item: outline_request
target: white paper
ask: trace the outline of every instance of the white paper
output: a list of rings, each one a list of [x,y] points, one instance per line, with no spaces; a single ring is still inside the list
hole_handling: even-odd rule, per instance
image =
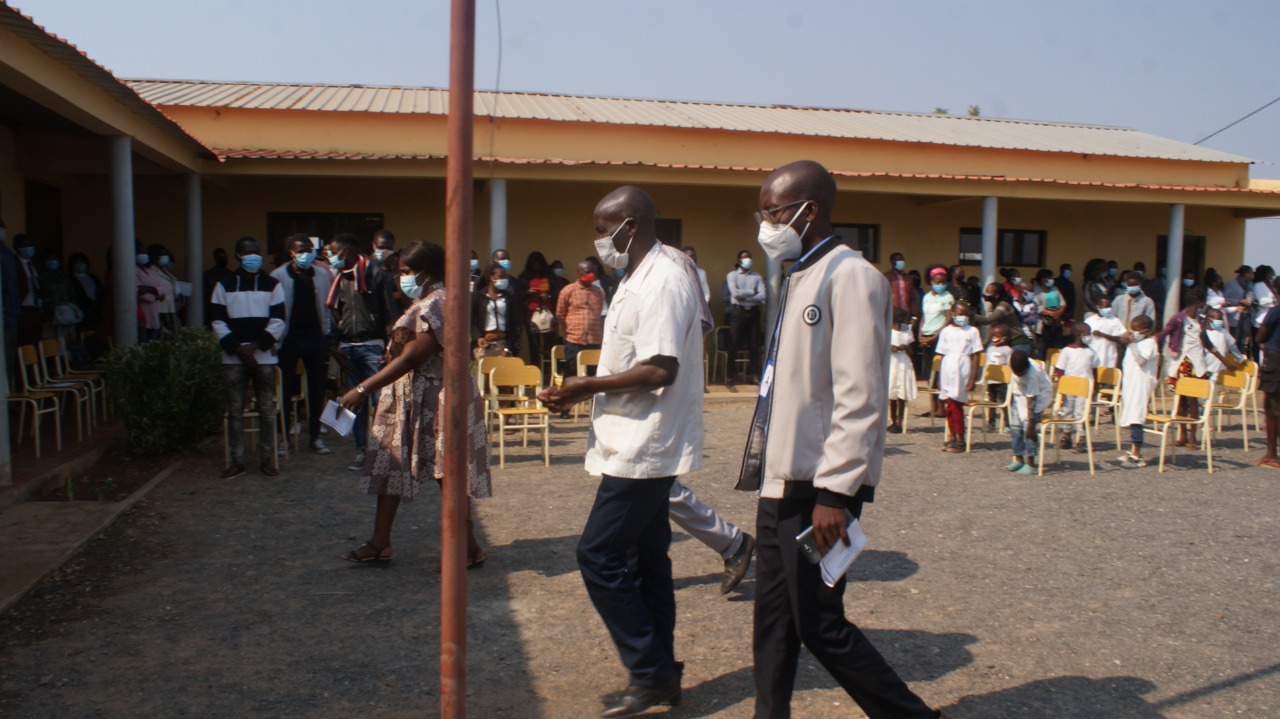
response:
[[[846,531],[850,541],[850,546],[846,546],[842,540],[837,539],[834,546],[823,557],[820,564],[820,569],[824,583],[829,587],[833,587],[846,573],[854,561],[867,544],[867,539],[860,526],[859,520],[855,518],[848,525]]]
[[[181,296],[187,297],[191,297],[193,293],[193,284],[189,282],[179,281],[175,282],[176,293]]]
[[[323,411],[320,421],[333,429],[342,437],[349,436],[356,418],[354,413],[340,406],[336,401],[330,400]]]

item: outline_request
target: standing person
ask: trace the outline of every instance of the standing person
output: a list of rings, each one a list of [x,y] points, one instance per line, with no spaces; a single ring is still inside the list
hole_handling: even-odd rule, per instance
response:
[[[177,279],[171,272],[172,256],[164,246],[157,243],[148,246],[147,251],[150,261],[147,268],[161,296],[156,305],[161,333],[173,336],[179,327],[178,319],[179,299],[177,293]]]
[[[3,294],[0,298],[0,306],[3,312],[3,324],[4,328],[3,349],[6,358],[14,356],[21,303],[21,296],[19,292],[19,265],[18,258],[5,242],[7,235],[7,228],[2,218],[0,218],[0,290]]]
[[[1155,337],[1158,343],[1165,340],[1166,380],[1171,391],[1175,389],[1178,379],[1182,377],[1205,378],[1208,372],[1206,347],[1209,343],[1205,335],[1203,320],[1205,310],[1205,295],[1202,289],[1193,287],[1183,294],[1184,308],[1168,320],[1165,327]],[[1181,417],[1199,417],[1199,400],[1188,397],[1179,397],[1175,411]],[[1175,447],[1196,446],[1195,428],[1181,425]]]
[[[563,386],[545,389],[541,398],[556,410],[595,396],[585,465],[588,472],[603,476],[576,551],[586,589],[611,636],[631,677],[625,692],[601,714],[605,717],[633,716],[658,703],[676,703],[680,700],[682,667],[674,655],[675,602],[669,548],[671,536],[669,510],[671,489],[677,477],[701,466],[703,437],[701,377],[702,335],[711,329],[711,317],[700,297],[694,266],[684,254],[657,241],[653,201],[643,190],[627,186],[611,192],[595,207],[596,248],[606,265],[627,271],[614,299],[605,328],[598,373],[593,377],[566,377]]]
[[[1130,322],[1130,331],[1124,335],[1121,341],[1126,347],[1123,360],[1121,387],[1121,405],[1117,421],[1120,426],[1129,428],[1132,450],[1121,456],[1121,466],[1128,469],[1135,469],[1148,466],[1142,456],[1142,447],[1144,443],[1144,427],[1152,394],[1158,381],[1159,346],[1151,335],[1155,324],[1148,315],[1139,315]]]
[[[40,274],[41,295],[40,302],[43,313],[43,321],[53,328],[56,337],[60,339],[71,336],[84,316],[83,310],[79,303],[79,294],[75,281],[63,268],[57,252],[53,250],[47,250],[42,259],[43,267]]]
[[[399,287],[414,303],[395,323],[387,353],[392,358],[380,370],[343,395],[340,404],[352,411],[364,406],[368,394],[380,391],[372,434],[374,442],[361,469],[361,491],[377,496],[373,534],[367,542],[343,555],[347,561],[385,563],[392,559],[391,531],[400,503],[412,501],[419,493],[422,481],[430,479],[440,483],[444,476],[443,460],[445,399],[442,346],[445,320],[444,249],[434,243],[418,241],[410,243],[400,255]],[[467,492],[469,498],[491,497],[487,436],[484,425],[482,401],[475,380],[471,376],[465,433],[468,474]],[[476,539],[469,504],[467,512],[467,568],[483,566],[486,556]]]
[[[84,316],[79,326],[81,333],[94,332],[93,338],[84,337],[84,356],[79,359],[83,361],[94,361],[105,351],[106,347],[103,343],[104,321],[104,304],[107,297],[103,283],[91,272],[87,255],[77,252],[68,257],[68,265],[75,283],[77,295],[77,303],[83,311]]]
[[[1262,353],[1262,361],[1259,376],[1259,387],[1265,396],[1266,436],[1266,452],[1255,464],[1261,466],[1280,469],[1280,458],[1277,454],[1277,441],[1280,436],[1280,312],[1274,311],[1261,312],[1262,320],[1257,329],[1256,343]]]
[[[470,287],[469,292],[474,292],[481,276],[481,264],[476,251],[472,249],[470,260]]]
[[[737,489],[760,492],[757,522],[757,563],[753,646],[757,719],[788,717],[802,643],[871,719],[939,717],[907,687],[860,630],[845,617],[843,576],[831,587],[824,584],[819,567],[806,561],[795,537],[812,525],[819,551],[825,553],[839,541],[848,545],[847,514],[859,517],[865,503],[873,502],[884,454],[890,354],[891,290],[885,278],[857,252],[835,239],[831,219],[837,186],[829,172],[816,162],[802,161],[781,167],[766,178],[759,199],[760,244],[775,261],[798,260],[784,281],[776,326]]]
[[[976,310],[980,299],[980,293],[974,291],[967,281],[963,265],[956,264],[949,267],[949,284],[947,290],[956,301],[968,304],[971,308]]]
[[[495,264],[490,266],[471,298],[472,337],[474,345],[473,354],[477,360],[490,356],[508,356],[519,357],[520,351],[519,332],[524,323],[523,305],[519,300],[507,271],[501,265]]]
[[[1055,283],[1052,273],[1047,269],[1042,269],[1037,274],[1033,283],[1035,300],[1039,310],[1039,330],[1038,334],[1039,348],[1039,355],[1043,357],[1047,356],[1047,350],[1061,348],[1064,344],[1064,333],[1063,320],[1066,316],[1065,302]]]
[[[936,265],[929,268],[928,273],[931,285],[930,290],[922,299],[922,318],[920,324],[920,345],[922,354],[921,369],[922,375],[928,380],[932,371],[934,356],[938,354],[936,345],[940,333],[949,323],[949,313],[955,303],[953,296],[947,290],[947,272],[945,267]],[[943,407],[943,398],[939,395],[935,395],[930,409],[920,416],[944,417],[945,413]]]
[[[1208,343],[1206,347],[1206,362],[1210,378],[1216,382],[1221,372],[1238,370],[1242,367],[1245,360],[1244,354],[1239,352],[1226,328],[1225,316],[1221,309],[1209,308],[1205,315],[1207,326],[1206,336]]]
[[[392,231],[384,228],[373,233],[371,240],[372,251],[371,260],[376,262],[385,277],[384,288],[388,313],[387,320],[388,325],[394,324],[411,302],[401,292],[394,278],[399,277],[398,257],[396,251],[396,237]]]
[[[211,302],[213,290],[220,282],[234,274],[228,267],[228,255],[225,249],[219,247],[211,251],[214,265],[203,272],[202,279],[204,310],[204,314],[206,325],[211,324],[212,311]]]
[[[952,309],[951,323],[938,333],[936,352],[943,357],[939,367],[938,378],[939,399],[944,402],[947,422],[952,438],[942,446],[941,451],[952,453],[964,453],[965,413],[968,394],[973,391],[978,377],[978,356],[983,350],[980,332],[969,324],[970,311],[967,305],[957,304]]]
[[[1083,286],[1082,290],[1084,315],[1086,319],[1092,314],[1096,314],[1098,310],[1098,300],[1104,297],[1111,298],[1108,286],[1105,280],[1107,271],[1106,264],[1103,260],[1096,258],[1089,261],[1086,265],[1082,279]]]
[[[211,325],[222,349],[223,378],[227,396],[227,417],[231,462],[221,475],[221,479],[231,479],[244,474],[243,410],[247,386],[252,383],[260,424],[260,470],[264,476],[275,477],[280,474],[273,464],[273,455],[276,451],[275,388],[276,349],[285,332],[285,300],[282,288],[274,277],[261,272],[262,260],[257,241],[248,236],[237,241],[235,251],[241,265],[240,269],[213,288]]]
[[[286,330],[279,354],[285,397],[293,397],[301,391],[297,365],[301,360],[307,377],[306,391],[308,415],[309,449],[318,454],[331,454],[330,450],[320,435],[320,414],[325,402],[325,382],[327,378],[331,327],[330,312],[324,305],[334,279],[329,270],[314,263],[317,255],[308,236],[302,233],[294,233],[285,244],[292,260],[270,274],[279,282],[284,296]],[[291,401],[285,405],[285,425],[291,431],[298,418],[290,416],[291,406]]]
[[[525,315],[528,319],[524,328],[527,333],[529,364],[541,369],[548,357],[555,332],[555,305],[551,303],[554,277],[542,252],[534,251],[528,256],[525,267],[519,278],[524,290],[522,298]]]
[[[372,256],[376,261],[383,265],[385,269],[387,259],[396,253],[396,238],[393,232],[384,228],[375,232],[371,239],[371,243],[373,251]]]
[[[1053,403],[1054,389],[1044,371],[1030,361],[1028,354],[1021,349],[1010,353],[1009,362],[1012,375],[1009,390],[1012,394],[1010,400],[1010,437],[1012,448],[1012,462],[1004,468],[1017,475],[1028,476],[1037,474],[1036,463],[1038,455],[1038,420]]]
[[[986,286],[983,296],[986,310],[984,314],[972,314],[970,321],[973,325],[990,327],[992,335],[998,325],[1006,328],[1006,344],[1013,350],[1022,350],[1030,355],[1032,351],[1032,342],[1025,332],[1021,317],[1012,304],[1012,300],[1003,284],[998,282],[992,282]]]
[[[1254,268],[1243,264],[1236,272],[1236,277],[1222,289],[1222,293],[1228,305],[1237,309],[1227,312],[1228,327],[1235,340],[1240,351],[1247,354],[1253,328],[1252,304],[1255,297],[1253,293]]]
[[[1122,322],[1125,326],[1129,326],[1133,318],[1141,314],[1150,317],[1154,325],[1157,316],[1155,305],[1152,299],[1143,293],[1140,276],[1130,272],[1125,275],[1120,286],[1124,288],[1112,301],[1114,316]]]
[[[986,366],[1008,366],[1013,349],[1009,344],[1009,328],[1005,325],[994,325],[991,330],[990,341],[985,348]],[[1003,403],[1007,395],[1008,388],[1006,383],[993,377],[987,380],[987,397],[989,401],[999,404]],[[987,431],[996,431],[997,411],[993,409],[988,411],[987,418]],[[1004,414],[1005,423],[1008,424],[1008,410],[1001,410]]]
[[[890,289],[893,305],[907,311],[912,318],[913,330],[921,315],[919,296],[916,291],[919,284],[906,272],[905,256],[901,253],[895,252],[890,257],[891,268],[884,273],[890,285]]]
[[[903,433],[906,408],[917,396],[918,387],[911,361],[911,354],[914,337],[911,330],[910,314],[905,310],[895,306],[893,310],[893,327],[891,331],[890,344],[891,353],[889,381],[889,420],[888,433]]]
[[[1088,337],[1088,345],[1097,355],[1099,367],[1113,368],[1119,366],[1119,347],[1123,337],[1127,331],[1123,323],[1113,316],[1110,298],[1099,298],[1098,314],[1089,317],[1086,322],[1090,330]]]
[[[159,310],[160,304],[166,297],[161,286],[164,282],[151,271],[152,258],[141,242],[137,242],[135,250],[135,276],[138,305],[138,319],[139,323],[138,342],[143,343],[156,340],[160,337],[162,327]]]
[[[557,321],[564,331],[565,366],[561,374],[566,377],[577,375],[576,362],[579,352],[584,349],[599,349],[603,334],[602,312],[604,301],[603,291],[596,285],[592,264],[584,260],[577,264],[577,280],[561,291],[556,310]],[[563,420],[568,418],[568,410],[563,410],[560,416]]]
[[[385,349],[387,320],[391,312],[387,305],[386,276],[376,262],[360,252],[358,237],[344,233],[334,237],[326,247],[329,265],[336,274],[325,299],[325,307],[330,313],[337,348],[329,351],[345,372],[348,390],[357,387],[380,369]],[[355,412],[356,416],[352,433],[356,452],[347,469],[358,471],[365,465],[368,419],[367,405],[363,404]]]
[[[17,346],[34,345],[39,343],[43,335],[43,314],[41,310],[41,299],[43,292],[36,263],[36,249],[34,241],[28,234],[17,234],[14,238],[15,253],[17,258],[16,268],[19,309],[15,335]]]
[[[1076,288],[1072,280],[1073,272],[1071,263],[1065,263],[1060,266],[1058,277],[1054,283],[1061,295],[1064,303],[1064,320],[1075,320],[1077,307]]]
[[[752,258],[749,250],[740,250],[735,267],[726,275],[725,286],[726,296],[722,296],[722,300],[728,302],[733,354],[732,359],[736,360],[739,352],[746,351],[748,356],[747,373],[752,382],[759,382],[759,346],[758,337],[760,333],[761,309],[767,299],[766,285],[759,273],[752,271]]]
[[[696,248],[691,245],[685,245],[682,250],[690,259],[694,264],[696,269],[705,303],[710,303],[710,291],[705,270],[698,266],[698,261]]]
[[[1096,370],[1100,365],[1098,356],[1086,343],[1091,329],[1087,324],[1079,323],[1073,326],[1071,343],[1061,349],[1053,369],[1055,383],[1063,376],[1083,378],[1092,382],[1096,382]],[[1085,398],[1071,396],[1063,396],[1059,417],[1070,419],[1081,419],[1084,415]],[[1075,428],[1071,426],[1064,426],[1059,447],[1063,449],[1070,449]],[[1075,441],[1075,453],[1084,453],[1088,451],[1085,438],[1082,431]]]
[[[1270,309],[1277,305],[1277,295],[1272,287],[1276,274],[1270,265],[1259,265],[1254,272],[1254,281],[1252,289],[1252,302],[1253,326],[1250,330],[1256,333],[1257,328],[1261,327],[1262,322],[1269,313]],[[1256,361],[1259,356],[1260,340],[1255,340],[1250,344],[1251,349],[1247,354]]]

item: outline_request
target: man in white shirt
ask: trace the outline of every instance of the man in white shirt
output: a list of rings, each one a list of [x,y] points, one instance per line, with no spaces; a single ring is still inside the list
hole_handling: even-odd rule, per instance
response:
[[[696,248],[690,245],[683,246],[683,251],[690,259],[694,263],[703,295],[704,301],[709,304],[710,300],[710,291],[705,270],[697,266],[698,262]]]
[[[727,304],[733,349],[733,360],[737,359],[738,353],[745,351],[748,359],[747,370],[753,382],[759,379],[759,341],[761,318],[761,309],[767,299],[766,285],[760,274],[752,270],[753,261],[749,250],[742,250],[738,254],[734,269],[727,274],[721,300]]]
[[[633,716],[656,704],[679,702],[682,667],[674,658],[675,601],[670,558],[669,493],[675,478],[700,468],[703,442],[701,374],[703,324],[711,325],[690,261],[685,255],[656,241],[655,212],[651,198],[637,187],[622,187],[603,198],[594,211],[598,255],[607,266],[627,269],[606,318],[599,365],[595,377],[567,377],[563,385],[545,390],[541,398],[555,411],[595,396],[585,465],[588,472],[603,477],[577,549],[577,560],[588,592],[630,674],[628,688],[601,714],[605,717]]]

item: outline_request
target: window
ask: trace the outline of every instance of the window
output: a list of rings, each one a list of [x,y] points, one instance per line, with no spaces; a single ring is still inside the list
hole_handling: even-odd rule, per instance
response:
[[[655,230],[658,240],[665,244],[679,249],[683,246],[681,242],[682,236],[682,221],[679,219],[655,219]]]
[[[997,266],[1042,267],[1047,239],[1047,232],[1043,230],[1007,229],[997,229]],[[959,244],[959,263],[963,265],[980,265],[983,259],[982,252],[982,228],[965,227],[960,229]]]
[[[880,226],[875,224],[833,223],[835,234],[852,247],[862,252],[867,261],[874,263],[879,261],[880,231]]]
[[[1183,245],[1182,270],[1175,275],[1170,274],[1169,280],[1174,277],[1181,278],[1182,274],[1188,271],[1193,271],[1198,279],[1203,276],[1206,237],[1184,234]],[[1168,266],[1167,253],[1167,235],[1158,235],[1157,240],[1156,252],[1157,260],[1157,267],[1164,268]]]
[[[366,252],[370,250],[369,243],[374,232],[384,228],[384,217],[382,213],[293,212],[270,212],[267,216],[267,251],[273,255],[284,252],[284,240],[293,233],[300,232],[320,239],[324,242],[341,233],[350,233],[359,238]]]

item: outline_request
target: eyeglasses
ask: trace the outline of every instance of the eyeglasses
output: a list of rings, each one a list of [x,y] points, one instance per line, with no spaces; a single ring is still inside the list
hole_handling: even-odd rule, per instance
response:
[[[810,200],[800,200],[770,209],[761,210],[753,213],[753,217],[758,224],[772,223],[774,216],[778,213],[786,209],[807,203]]]

